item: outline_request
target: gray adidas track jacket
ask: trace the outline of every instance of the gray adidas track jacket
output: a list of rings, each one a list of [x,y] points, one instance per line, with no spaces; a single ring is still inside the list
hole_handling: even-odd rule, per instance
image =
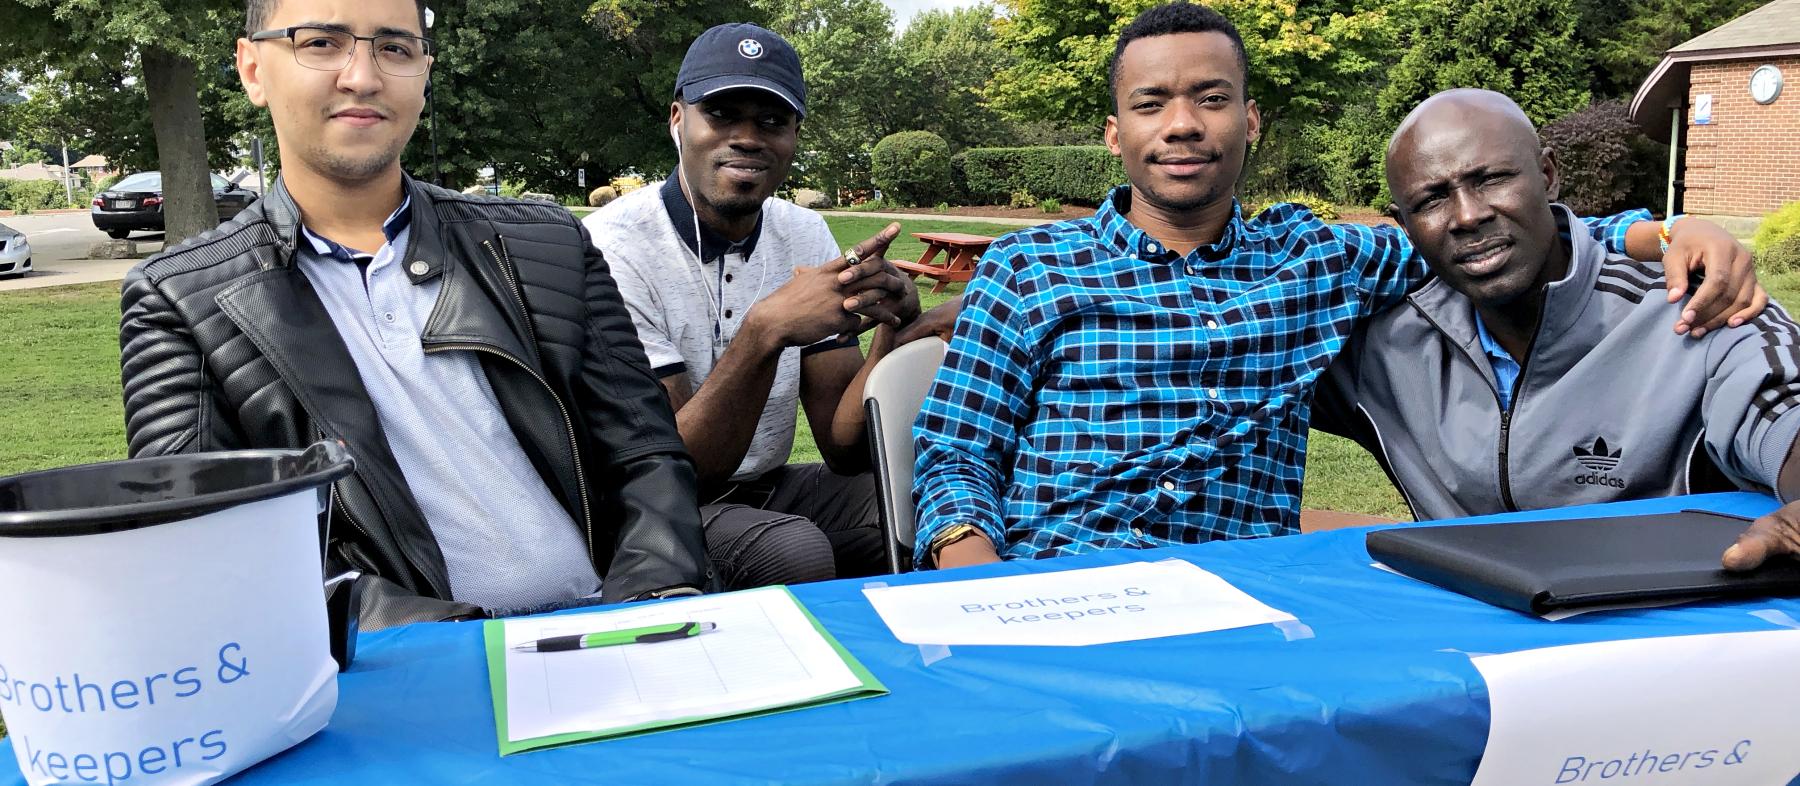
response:
[[[1800,328],[1774,303],[1749,324],[1691,339],[1671,331],[1683,303],[1667,304],[1662,268],[1609,254],[1585,232],[1573,232],[1570,273],[1548,287],[1543,317],[1516,384],[1510,411],[1501,411],[1492,368],[1478,341],[1472,302],[1441,280],[1432,279],[1400,304],[1360,326],[1318,386],[1312,426],[1354,439],[1380,460],[1420,521],[1723,489],[1716,472],[1741,488],[1772,489],[1800,425]],[[1554,206],[1563,227],[1580,220],[1561,205]]]

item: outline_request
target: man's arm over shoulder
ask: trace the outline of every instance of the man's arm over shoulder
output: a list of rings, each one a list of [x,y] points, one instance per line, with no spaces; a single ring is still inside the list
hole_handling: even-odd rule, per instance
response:
[[[129,455],[135,457],[242,448],[227,413],[221,413],[217,392],[189,325],[146,270],[158,260],[153,259],[130,270],[122,284],[120,338],[123,397]]]
[[[1020,266],[1033,264],[1018,247],[1004,238],[985,253],[963,298],[963,308],[947,353],[923,404],[914,428],[916,452],[914,490],[918,522],[915,538],[915,565],[929,565],[928,545],[944,528],[961,523],[976,525],[997,549],[1006,544],[1003,510],[1007,465],[1027,416],[1027,400],[1036,372],[1036,354],[1015,277]]]
[[[1780,305],[1771,302],[1763,313],[1741,326],[1707,336],[1707,381],[1701,406],[1707,447],[1715,462],[1740,485],[1780,490],[1779,478],[1800,430],[1800,328]],[[1782,492],[1783,501],[1793,501],[1793,495]]]
[[[1368,449],[1370,437],[1365,419],[1357,409],[1362,400],[1360,377],[1362,359],[1367,354],[1384,350],[1379,344],[1372,345],[1366,320],[1347,338],[1343,348],[1315,384],[1309,425],[1312,429],[1355,440]]]
[[[608,601],[629,600],[652,592],[678,587],[706,588],[708,572],[696,499],[696,478],[662,388],[652,372],[603,255],[592,245],[585,230],[577,225],[586,259],[587,339],[577,394],[588,445],[589,478],[604,486],[593,496],[605,505],[594,515],[618,522],[613,562],[604,568],[603,594]]]

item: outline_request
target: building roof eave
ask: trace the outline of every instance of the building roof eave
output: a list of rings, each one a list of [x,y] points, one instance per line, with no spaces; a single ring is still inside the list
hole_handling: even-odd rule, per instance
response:
[[[1670,55],[1663,58],[1634,95],[1629,106],[1629,116],[1652,139],[1660,141],[1668,137],[1671,125],[1670,107],[1685,103],[1689,73],[1690,61]]]

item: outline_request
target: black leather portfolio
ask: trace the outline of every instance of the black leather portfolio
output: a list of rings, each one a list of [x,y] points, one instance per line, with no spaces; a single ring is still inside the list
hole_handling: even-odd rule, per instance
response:
[[[1402,574],[1499,606],[1539,615],[1556,609],[1658,600],[1680,600],[1730,596],[1800,594],[1800,561],[1786,557],[1773,558],[1755,571],[1736,573],[1721,569],[1721,555],[1751,523],[1749,519],[1701,511],[1684,511],[1676,513],[1619,517],[1466,525],[1404,527],[1370,532],[1365,539],[1370,556]]]

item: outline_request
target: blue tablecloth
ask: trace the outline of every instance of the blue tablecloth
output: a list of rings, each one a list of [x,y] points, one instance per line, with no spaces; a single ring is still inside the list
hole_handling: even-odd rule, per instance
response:
[[[339,708],[323,733],[241,775],[239,783],[375,783],[511,784],[537,782],[643,784],[715,782],[1306,783],[1469,783],[1489,730],[1486,688],[1467,656],[1613,639],[1775,629],[1782,619],[1800,618],[1800,601],[1783,599],[1594,613],[1551,624],[1371,568],[1360,530],[994,565],[956,572],[956,579],[1063,570],[1173,557],[1193,562],[1304,623],[1285,630],[1270,626],[1082,648],[952,647],[946,654],[896,642],[860,592],[867,579],[794,587],[796,596],[893,692],[889,696],[694,728],[499,758],[479,623],[419,625],[364,635],[353,670],[341,676]],[[1769,496],[1735,493],[1563,509],[1479,520],[1617,515],[1696,508],[1753,516],[1776,507]],[[881,578],[892,585],[940,580],[941,575],[927,573]]]

